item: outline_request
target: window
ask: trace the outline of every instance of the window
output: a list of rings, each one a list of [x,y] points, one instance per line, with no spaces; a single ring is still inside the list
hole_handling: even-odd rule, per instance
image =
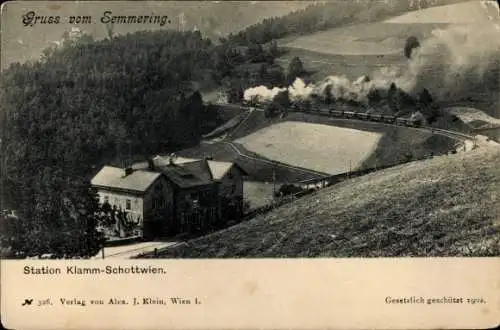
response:
[[[159,191],[163,190],[163,186],[161,182],[158,182],[155,186],[155,191]]]
[[[164,206],[164,202],[163,198],[154,198],[153,201],[153,209],[158,209],[163,207]]]
[[[131,201],[132,200],[128,199],[126,201],[126,210],[131,210]]]
[[[210,207],[212,208],[209,208],[209,217],[213,219],[214,218],[215,218],[216,213],[216,209],[214,207]]]

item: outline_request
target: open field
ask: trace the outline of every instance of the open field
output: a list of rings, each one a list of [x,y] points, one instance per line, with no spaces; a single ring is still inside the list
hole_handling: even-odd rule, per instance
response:
[[[445,28],[451,24],[469,24],[478,23],[498,16],[498,10],[493,2],[489,5],[482,4],[479,0],[434,7],[413,11],[378,22],[358,24],[336,28],[303,36],[283,39],[280,45],[291,48],[299,48],[328,54],[347,55],[385,55],[402,53],[406,39],[410,36],[414,36],[421,40],[428,38],[436,28]]]
[[[412,128],[395,126],[372,122],[360,121],[352,121],[300,113],[290,113],[286,118],[262,123],[258,126],[253,123],[247,122],[253,127],[252,131],[242,128],[247,134],[236,141],[248,150],[252,151],[262,156],[285,163],[332,174],[347,172],[349,168],[353,170],[390,164],[400,161],[411,153],[414,159],[422,158],[432,153],[436,155],[448,152],[455,147],[456,141],[446,137],[434,135],[430,132]]]
[[[266,205],[272,202],[273,198],[273,183],[266,182],[248,181],[244,181],[244,191],[245,199],[249,201],[251,209],[262,206]],[[280,185],[276,185],[276,189],[279,189]]]
[[[286,52],[276,60],[286,71],[292,58],[299,57],[303,63],[306,70],[312,74],[311,78],[316,81],[324,78],[330,75],[344,75],[351,79],[355,79],[363,75],[368,74],[388,66],[396,66],[401,67],[407,63],[407,59],[404,57],[402,52],[388,55],[346,55],[322,53],[300,48],[286,48]]]
[[[482,1],[474,0],[465,2],[428,8],[416,11],[412,11],[386,20],[387,23],[408,24],[414,23],[421,24],[444,24],[448,23],[455,24],[468,24],[483,21],[489,16],[498,16],[498,8],[495,1]]]
[[[492,127],[496,127],[500,126],[500,119],[495,118],[478,109],[469,107],[451,107],[444,110],[454,115],[461,119],[463,122],[471,126],[472,128],[477,129]]]
[[[287,121],[267,127],[236,141],[249,150],[257,153],[267,158],[310,169],[331,174],[337,174],[346,172],[353,168],[359,167],[364,161],[375,150],[382,134],[318,124]]]
[[[434,29],[439,28],[443,28],[447,24],[437,24],[433,23],[425,24],[397,24],[381,22],[362,24],[318,32],[310,35],[299,37],[292,41],[283,44],[283,46],[291,48],[299,48],[328,54],[347,55],[389,55],[402,54],[404,45],[407,38],[412,35],[419,39],[423,39],[429,37]]]
[[[352,257],[467,256],[500,256],[500,205],[497,198],[500,192],[500,169],[497,165],[500,160],[500,147],[483,147],[474,151],[410,163],[352,179],[300,199],[295,202],[235,226],[223,232],[212,234],[165,253],[163,257],[199,258],[218,257]]]

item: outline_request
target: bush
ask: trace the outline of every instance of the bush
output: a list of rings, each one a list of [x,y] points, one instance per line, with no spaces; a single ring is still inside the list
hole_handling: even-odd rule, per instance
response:
[[[404,48],[404,55],[409,59],[411,59],[412,58],[413,50],[416,48],[420,47],[420,44],[417,38],[413,36],[411,36],[407,38]]]
[[[284,184],[277,190],[279,191],[275,192],[275,197],[286,196],[293,195],[304,191],[304,189],[300,187],[293,184]]]

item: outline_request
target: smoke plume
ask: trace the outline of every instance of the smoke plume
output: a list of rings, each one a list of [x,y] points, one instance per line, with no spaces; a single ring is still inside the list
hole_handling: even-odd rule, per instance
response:
[[[259,102],[265,102],[270,101],[277,95],[281,92],[286,90],[286,88],[281,88],[275,87],[271,89],[269,89],[265,86],[256,86],[258,87],[253,87],[249,88],[244,91],[244,99],[248,101],[253,100]]]
[[[399,89],[416,98],[425,87],[436,101],[452,101],[471,97],[475,98],[498,95],[500,78],[500,31],[496,27],[496,22],[487,22],[483,24],[478,24],[463,26],[454,26],[444,29],[435,29],[430,38],[420,41],[420,46],[412,50],[412,57],[406,60],[406,66],[392,67],[386,67],[352,81],[345,76],[333,75],[329,76],[317,83],[308,85],[298,78],[288,89],[291,101],[309,98],[314,95],[323,98],[331,98],[335,100],[355,101],[361,103],[369,102],[369,95],[376,90],[381,97],[387,97],[387,92],[393,82]],[[245,100],[259,99],[261,101],[269,101],[286,88],[277,88],[269,89],[263,86],[246,89],[244,96]]]
[[[412,58],[409,62],[407,70],[401,76],[396,79],[396,84],[404,90],[410,93],[417,93],[424,88],[428,88],[437,99],[450,101],[470,96],[475,96],[479,93],[498,92],[499,82],[500,47],[500,32],[488,23],[481,27],[477,26],[459,26],[446,29],[437,29],[433,31],[433,36],[423,41],[420,47],[413,50]]]

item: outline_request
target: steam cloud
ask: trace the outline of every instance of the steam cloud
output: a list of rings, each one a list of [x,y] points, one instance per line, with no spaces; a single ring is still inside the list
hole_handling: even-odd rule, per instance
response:
[[[244,94],[245,100],[271,101],[280,91],[288,90],[292,101],[306,99],[314,95],[325,97],[328,92],[335,100],[339,99],[356,101],[362,103],[368,102],[368,96],[371,91],[377,90],[382,97],[387,96],[387,92],[393,82],[403,91],[415,97],[425,88],[429,90],[435,100],[451,101],[486,93],[493,95],[498,95],[500,75],[500,31],[496,27],[496,22],[487,22],[483,25],[453,26],[449,28],[434,30],[431,37],[420,42],[420,47],[413,49],[411,57],[404,68],[392,67],[386,67],[373,73],[369,76],[363,76],[353,81],[342,75],[332,75],[315,84],[307,84],[299,78],[289,88],[277,88],[269,89],[264,86],[254,87],[246,90]]]
[[[499,83],[500,53],[500,32],[490,24],[486,24],[481,27],[477,26],[459,26],[443,30],[439,29],[433,31],[433,36],[423,41],[421,47],[414,50],[414,57],[410,62],[405,73],[395,81],[402,89],[410,93],[418,92],[424,88],[428,88],[437,99],[444,100],[452,100],[490,91],[498,91]]]

